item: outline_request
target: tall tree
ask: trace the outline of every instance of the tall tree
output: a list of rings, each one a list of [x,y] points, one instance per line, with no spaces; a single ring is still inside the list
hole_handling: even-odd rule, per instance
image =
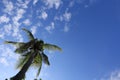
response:
[[[14,76],[9,80],[20,80],[25,79],[25,75],[30,66],[34,66],[38,68],[38,71],[36,76],[37,76],[41,73],[40,72],[42,66],[42,62],[43,62],[48,65],[50,65],[50,63],[46,54],[44,54],[44,49],[51,50],[56,50],[61,51],[62,49],[56,45],[46,43],[45,44],[43,40],[39,40],[34,38],[33,34],[28,30],[24,28],[22,30],[26,32],[28,34],[29,40],[28,42],[17,42],[9,41],[5,41],[6,44],[11,44],[16,46],[17,47],[15,51],[17,53],[21,55],[21,57],[18,62],[17,67],[18,68],[21,70]]]

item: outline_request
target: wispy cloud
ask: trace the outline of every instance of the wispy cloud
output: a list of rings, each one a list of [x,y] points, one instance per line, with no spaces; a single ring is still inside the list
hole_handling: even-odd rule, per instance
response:
[[[68,24],[65,24],[63,31],[66,32],[70,31],[69,30],[69,28]]]
[[[57,10],[62,3],[62,1],[60,0],[41,0],[45,3],[45,5],[49,7],[47,8],[53,8],[55,5],[55,7]]]
[[[68,7],[63,14],[59,16],[55,16],[54,18],[55,22],[57,20],[63,22],[64,22],[64,26],[63,30],[64,32],[68,32],[69,30],[69,25],[68,25],[71,19],[72,15],[72,13],[68,11]]]
[[[54,20],[58,20],[62,21],[69,22],[72,16],[72,13],[68,11],[68,7],[63,14],[59,16],[56,16],[55,15]]]
[[[75,1],[73,0],[69,2],[69,7],[73,7],[75,3]]]
[[[104,76],[106,77],[99,79],[102,80],[120,80],[120,70],[116,70],[112,72],[111,72],[109,76]]]
[[[7,12],[10,16],[12,14],[14,7],[13,3],[12,2],[7,0],[3,0],[3,5],[4,3],[5,9],[3,10],[6,14]]]
[[[7,60],[5,59],[7,58],[1,57],[0,59],[0,63],[6,66],[8,66],[9,65]]]
[[[38,1],[39,0],[33,0],[33,5],[35,5]]]
[[[25,9],[20,9],[22,8],[18,9],[17,9],[16,13],[17,15],[12,18],[13,22],[13,25],[12,25],[14,29],[13,30],[13,34],[12,35],[13,37],[17,37],[18,40],[21,41],[23,40],[19,30],[19,28],[21,24],[19,21],[19,20],[23,18],[24,13],[26,12]]]
[[[20,8],[21,9],[17,9],[16,13],[17,15],[13,17],[13,21],[14,21],[18,22],[23,16],[23,15],[26,11],[25,10]]]
[[[55,27],[54,22],[50,22],[52,23],[48,26],[44,28],[47,30],[50,34],[51,32],[51,31],[55,29]]]
[[[38,17],[41,19],[41,18],[45,20],[46,20],[46,19],[48,16],[48,14],[44,11],[40,13],[42,14]]]
[[[7,24],[9,25],[4,25],[4,30],[7,35],[10,35],[11,34],[12,26],[11,24]]]
[[[22,22],[26,25],[29,26],[31,24],[30,19],[26,19]]]
[[[0,28],[0,38],[3,39],[4,39],[4,35],[5,35]]]
[[[11,60],[15,60],[18,59],[18,55],[17,55],[13,52],[13,48],[12,48],[9,46],[4,45],[0,45],[0,52],[1,50],[0,59],[0,63],[6,66],[12,65],[11,64]],[[9,60],[9,64],[8,62]]]
[[[10,21],[9,17],[8,17],[5,15],[1,16],[0,17],[0,23],[8,23]]]
[[[32,34],[35,35],[36,31],[37,31],[37,27],[35,26],[34,25],[31,29]]]
[[[11,59],[16,59],[15,55],[13,51],[13,48],[9,47],[11,46],[4,45],[0,45],[0,50],[1,52],[0,56],[3,57],[7,58],[8,59],[13,58]]]
[[[71,17],[72,14],[66,10],[64,14],[63,15],[64,20],[66,21],[70,21]]]
[[[31,0],[23,0],[25,1],[21,0],[17,0],[16,6],[17,4],[17,6],[25,9],[28,8],[28,4],[29,4]]]

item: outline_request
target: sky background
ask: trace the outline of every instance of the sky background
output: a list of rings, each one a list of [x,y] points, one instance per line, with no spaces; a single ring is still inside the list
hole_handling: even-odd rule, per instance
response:
[[[45,51],[49,58],[51,65],[49,66],[43,65],[41,73],[39,77],[43,79],[44,80],[120,80],[120,0],[0,0],[0,80],[4,80],[5,78],[9,78],[15,75],[19,70],[15,70],[15,63],[16,65],[18,58],[19,60],[19,55],[14,54],[15,47],[8,45],[2,44],[6,40],[19,41],[19,42],[23,41],[27,42],[28,40],[27,36],[24,31],[21,30],[21,28],[25,28],[31,31],[34,35],[36,37],[43,40],[47,43],[50,43],[55,44],[60,46],[63,50],[62,52],[53,52]],[[27,72],[26,78],[27,76],[26,80],[32,80],[35,76],[37,69],[33,68],[29,68],[31,69]]]

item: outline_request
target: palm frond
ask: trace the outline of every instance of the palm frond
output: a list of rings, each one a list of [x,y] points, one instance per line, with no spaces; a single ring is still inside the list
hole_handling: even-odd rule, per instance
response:
[[[47,43],[43,45],[43,48],[46,49],[51,50],[55,50],[62,51],[62,49],[56,45],[51,44],[47,44]]]
[[[39,68],[36,76],[38,77],[40,73],[42,65],[42,58],[40,54],[38,54],[39,56]]]
[[[38,52],[34,59],[32,65],[36,67],[39,67],[41,65],[42,61],[42,57]]]
[[[26,53],[26,56],[21,56],[16,65],[16,67],[17,69],[22,68],[25,63],[26,63],[30,56],[31,52]]]
[[[41,57],[42,55],[42,60],[45,64],[50,65],[50,63],[48,59],[47,55],[42,52]]]
[[[42,65],[42,63],[39,67],[38,71],[36,76],[38,77],[40,73]]]
[[[17,53],[23,53],[27,51],[28,51],[28,49],[32,47],[34,43],[34,40],[32,40],[19,47],[14,51]]]
[[[30,40],[34,40],[34,37],[32,33],[28,30],[24,28],[21,29],[24,30],[27,34]]]
[[[38,71],[36,75],[36,77],[38,77],[40,73],[42,65],[42,57],[39,52],[38,54],[37,52],[37,54],[34,59],[33,62],[32,66],[34,66],[38,68],[39,67]]]
[[[23,46],[25,43],[23,42],[18,42],[8,41],[3,42],[6,44],[11,44],[17,47]]]

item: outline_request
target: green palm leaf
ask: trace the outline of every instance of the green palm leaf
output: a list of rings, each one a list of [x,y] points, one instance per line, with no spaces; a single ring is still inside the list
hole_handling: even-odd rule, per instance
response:
[[[32,33],[28,30],[24,28],[21,29],[24,30],[27,34],[30,40],[34,40],[34,37]]]
[[[34,40],[32,40],[28,42],[21,46],[17,48],[16,48],[15,52],[18,53],[23,53],[27,51],[28,51],[28,49],[32,47],[34,43]]]
[[[55,50],[62,51],[62,49],[56,45],[51,44],[47,44],[47,43],[43,45],[43,48],[46,49],[51,50]]]
[[[40,73],[42,65],[42,62],[41,65],[40,65],[36,76],[38,77]]]
[[[6,44],[11,44],[17,47],[19,47],[25,45],[25,43],[23,42],[18,42],[8,41],[3,42]]]
[[[35,57],[33,61],[32,67],[33,66],[34,66],[38,68],[39,67],[36,77],[39,76],[41,70],[42,64],[42,57],[39,52]]]
[[[39,60],[40,58],[39,64],[39,68],[36,76],[38,77],[40,73],[42,65],[42,58],[40,54],[39,55]]]
[[[42,53],[41,56],[42,56],[42,60],[45,64],[50,65],[50,63],[46,54]]]
[[[21,56],[21,57],[18,61],[16,65],[16,68],[19,69],[20,68],[21,69],[25,63],[26,63],[29,58],[31,54],[31,52],[26,53],[26,56]]]

